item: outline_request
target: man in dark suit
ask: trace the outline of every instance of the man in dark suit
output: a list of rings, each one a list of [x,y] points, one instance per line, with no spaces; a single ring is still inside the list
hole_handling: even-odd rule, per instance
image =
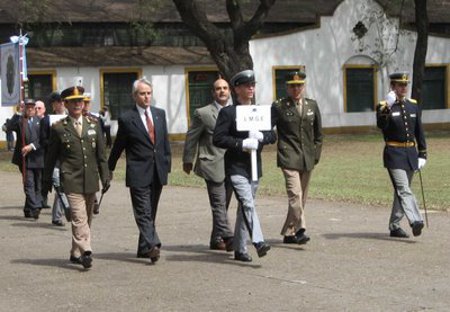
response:
[[[277,164],[282,170],[285,179],[288,198],[288,213],[280,234],[284,236],[283,243],[290,244],[305,244],[311,239],[306,235],[305,208],[310,179],[314,168],[320,159],[323,139],[321,117],[320,111],[316,101],[305,97],[305,83],[306,75],[303,71],[287,73],[286,84],[288,97],[277,100],[272,105],[272,124],[277,126],[278,141]]]
[[[234,252],[235,260],[246,262],[251,262],[253,258],[248,254],[247,241],[249,235],[259,257],[265,256],[271,247],[264,240],[258,216],[255,207],[255,198],[259,180],[262,174],[261,152],[264,144],[273,144],[276,140],[275,131],[237,131],[236,117],[237,105],[252,105],[255,89],[255,78],[252,70],[245,70],[234,75],[230,82],[236,95],[236,102],[232,105],[221,109],[217,121],[213,136],[213,142],[215,146],[226,149],[225,158],[225,173],[227,177],[231,182],[235,195],[239,202],[236,220],[234,242]],[[252,182],[251,171],[251,150],[255,150],[257,154],[258,180]]]
[[[221,109],[229,104],[230,92],[228,83],[222,79],[218,79],[214,82],[213,91],[214,102],[210,104],[195,110],[192,123],[186,135],[183,156],[183,169],[188,175],[193,167],[193,160],[196,158],[194,170],[196,174],[204,179],[206,183],[213,219],[212,233],[210,239],[210,249],[215,250],[222,250],[233,251],[233,232],[230,227],[227,215],[228,208],[232,193],[232,189],[229,181],[225,179],[224,160],[225,149],[219,148],[213,145],[212,138],[218,114]]]
[[[43,150],[44,156],[44,160],[47,148],[50,131],[49,115],[46,113],[46,109],[45,105],[43,101],[37,100],[35,104],[36,117],[40,119],[40,137],[41,147]],[[42,205],[41,203],[42,208],[50,208],[47,202],[48,191],[42,188]]]
[[[71,208],[72,232],[72,247],[70,253],[70,261],[75,264],[80,264],[85,268],[90,268],[92,264],[91,231],[90,230],[93,213],[92,208],[96,193],[99,189],[99,177],[105,192],[109,187],[109,172],[106,161],[105,147],[101,130],[98,123],[82,116],[84,87],[76,86],[65,89],[61,94],[69,113],[67,117],[57,122],[52,125],[47,157],[46,156],[44,179],[46,188],[51,190],[53,173],[57,161],[60,167],[60,184],[66,195]]]
[[[405,214],[412,229],[413,236],[417,236],[421,235],[424,224],[416,199],[411,189],[411,185],[415,170],[421,170],[425,165],[427,157],[427,153],[425,137],[421,119],[421,111],[417,104],[416,100],[407,98],[409,75],[405,72],[398,72],[390,75],[391,85],[391,90],[386,97],[386,101],[381,101],[377,106],[377,125],[382,131],[385,143],[383,155],[384,165],[388,172],[394,188],[394,198],[391,215],[389,222],[390,237],[409,238],[408,234],[400,227],[400,222]]]
[[[111,172],[115,169],[118,160],[124,149],[126,153],[126,185],[130,190],[135,219],[139,230],[139,237],[137,253],[138,258],[150,258],[152,264],[159,260],[161,243],[155,228],[155,223],[157,208],[163,185],[167,185],[168,175],[171,169],[171,153],[166,122],[165,111],[151,106],[152,90],[152,85],[147,79],[143,78],[133,82],[132,96],[136,103],[134,107],[120,116],[118,120],[118,132],[108,160],[109,168]]]
[[[35,102],[31,99],[25,101],[25,106],[24,115],[15,115],[7,126],[8,129],[16,132],[17,136],[17,140],[12,160],[12,163],[16,164],[23,176],[24,191],[26,196],[24,208],[24,216],[28,218],[32,217],[38,220],[42,203],[42,197],[41,193],[42,183],[42,171],[44,167],[44,155],[40,140],[40,119],[35,116]]]

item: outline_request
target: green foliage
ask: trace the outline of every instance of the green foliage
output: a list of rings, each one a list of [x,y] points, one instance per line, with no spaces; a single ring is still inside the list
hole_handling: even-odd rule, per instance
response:
[[[383,166],[382,160],[383,142],[381,134],[366,135],[326,136],[323,148],[322,158],[313,173],[309,191],[309,198],[359,203],[363,205],[371,205],[391,207],[393,196],[393,189],[386,170]],[[448,210],[450,199],[450,176],[445,174],[450,166],[450,159],[448,155],[450,148],[449,134],[444,133],[429,133],[427,137],[428,151],[428,161],[422,173],[427,209]],[[285,190],[284,179],[280,169],[276,167],[276,145],[266,146],[263,152],[263,173],[258,194],[263,195],[278,195],[285,196]],[[188,175],[182,171],[182,155],[183,145],[179,143],[172,143],[172,168],[169,178],[170,185],[205,187],[204,181],[192,172]],[[10,163],[11,153],[2,152],[0,156],[0,171],[13,172],[19,173],[16,166]],[[114,181],[121,181],[125,180],[125,157],[121,158],[114,173]],[[413,190],[421,207],[423,208],[419,177],[417,173],[413,181]],[[281,204],[287,205],[287,201]]]

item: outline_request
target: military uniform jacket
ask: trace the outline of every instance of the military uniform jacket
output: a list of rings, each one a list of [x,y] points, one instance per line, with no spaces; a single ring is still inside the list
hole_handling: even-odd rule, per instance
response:
[[[60,167],[60,179],[61,185],[65,193],[89,194],[99,191],[99,176],[104,185],[109,176],[105,153],[105,147],[102,134],[99,125],[96,121],[83,117],[81,138],[78,134],[70,117],[66,117],[52,125],[44,174],[44,180],[47,190],[51,185],[52,175],[56,162],[59,161]]]
[[[248,138],[250,132],[246,131],[238,131],[236,127],[236,105],[233,105],[222,108],[219,114],[213,136],[213,144],[218,147],[226,149],[225,156],[225,172],[226,176],[235,175],[240,175],[251,179],[251,156],[250,152],[243,150],[242,144],[244,139]],[[264,137],[263,142],[259,142],[257,153],[258,171],[258,178],[262,177],[262,171],[261,152],[264,144],[273,144],[276,140],[275,132],[271,130],[272,131],[262,131]]]
[[[426,143],[421,120],[421,112],[415,100],[411,99],[406,99],[405,101],[394,103],[390,110],[385,100],[381,102],[377,105],[377,110],[376,114],[377,120],[377,125],[382,131],[386,143],[383,154],[384,167],[391,169],[418,170],[418,157],[426,158]],[[392,142],[395,144],[399,143],[414,144],[414,146],[407,147],[393,146],[388,145]]]
[[[196,155],[196,158],[194,172],[199,176],[209,181],[219,183],[225,180],[224,159],[225,149],[219,148],[213,145],[213,134],[219,112],[217,106],[213,103],[195,110],[194,113],[192,123],[187,133],[184,147],[183,158],[183,163],[192,163]]]
[[[33,144],[35,148],[29,152],[25,158],[25,166],[29,169],[40,169],[44,168],[44,151],[41,145],[40,119],[36,116],[32,117],[32,121],[30,125],[21,115],[14,115],[13,117],[7,125],[7,129],[16,132],[17,138],[12,160],[12,163],[22,168],[23,159],[21,151],[24,146],[29,144]],[[24,145],[22,141],[24,135]]]
[[[318,105],[314,100],[304,98],[303,108],[301,117],[298,111],[296,105],[292,99],[289,97],[280,99],[272,104],[272,124],[277,127],[278,142],[277,161],[278,167],[302,171],[311,171],[320,160],[323,140],[321,116]]]

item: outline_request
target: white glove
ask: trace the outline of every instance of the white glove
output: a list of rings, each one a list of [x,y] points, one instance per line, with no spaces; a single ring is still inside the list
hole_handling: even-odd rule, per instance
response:
[[[258,140],[254,138],[246,138],[248,139],[244,139],[242,144],[243,148],[243,149],[250,150],[257,150],[258,146]]]
[[[423,168],[424,167],[426,163],[426,159],[422,158],[418,158],[418,168],[419,170]]]
[[[396,101],[396,95],[394,91],[390,91],[386,96],[385,99],[389,108],[393,107],[392,106]]]
[[[262,132],[254,130],[250,130],[249,133],[249,138],[257,139],[260,142],[262,142],[264,138],[264,136]]]

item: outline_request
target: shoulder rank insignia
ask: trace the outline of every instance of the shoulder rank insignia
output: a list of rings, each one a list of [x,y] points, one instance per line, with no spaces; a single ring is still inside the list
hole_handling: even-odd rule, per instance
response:
[[[414,104],[417,104],[417,100],[410,98],[409,101]]]

